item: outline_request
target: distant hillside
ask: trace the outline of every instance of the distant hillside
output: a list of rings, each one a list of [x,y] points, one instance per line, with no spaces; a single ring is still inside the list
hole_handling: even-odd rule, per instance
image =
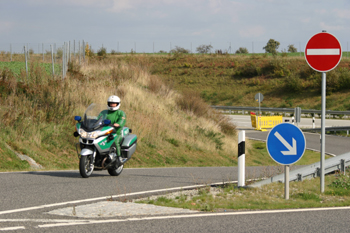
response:
[[[120,59],[129,62],[136,61],[150,67],[151,73],[160,77],[169,85],[174,87],[177,90],[189,90],[196,91],[208,104],[217,105],[240,106],[258,106],[258,103],[253,100],[256,93],[260,92],[265,96],[261,106],[268,107],[289,107],[287,108],[300,107],[306,109],[321,109],[321,74],[310,68],[303,57],[297,56],[287,56],[283,57],[279,55],[275,57],[260,55],[193,55],[177,54],[172,56],[141,56],[130,58],[121,57]],[[338,110],[350,110],[350,97],[349,93],[350,87],[350,59],[344,57],[337,68],[332,71],[327,73],[327,109]]]

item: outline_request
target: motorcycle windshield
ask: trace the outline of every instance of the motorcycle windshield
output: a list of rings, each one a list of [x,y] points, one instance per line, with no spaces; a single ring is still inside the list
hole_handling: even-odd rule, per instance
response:
[[[107,106],[105,105],[98,104],[92,103],[87,109],[84,114],[83,122],[83,126],[88,130],[92,130],[100,127],[103,125],[103,121],[106,119],[107,115]]]

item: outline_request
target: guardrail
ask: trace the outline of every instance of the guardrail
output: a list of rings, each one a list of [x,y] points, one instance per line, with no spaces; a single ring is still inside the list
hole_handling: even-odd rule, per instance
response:
[[[295,110],[295,108],[283,108],[257,107],[253,107],[231,106],[218,106],[212,105],[214,106],[210,106],[215,109],[224,111],[228,111],[229,115],[235,112],[243,114],[249,114],[250,111],[259,112],[259,111],[264,112],[277,113],[286,116],[287,112],[288,113],[294,114]],[[326,117],[329,116],[338,116],[341,118],[349,118],[350,114],[350,111],[340,111],[326,110]],[[316,115],[321,116],[321,110],[309,109],[301,109],[301,114],[307,115],[314,116]]]
[[[338,131],[348,131],[347,135],[348,133],[349,135],[350,126],[335,126],[331,127],[325,127],[325,130],[326,132],[329,131],[333,132]],[[303,127],[302,131],[312,131],[310,132],[316,131],[314,132],[318,131],[321,131],[321,128],[310,128],[304,129]]]
[[[316,163],[310,165],[302,168],[290,171],[289,181],[301,181],[304,179],[309,179],[320,176],[320,162],[316,162]],[[325,161],[325,174],[331,173],[338,170],[344,173],[345,175],[345,168],[349,166],[350,166],[350,152],[344,154],[333,157],[326,160]],[[251,187],[260,187],[260,186],[274,182],[280,182],[284,183],[284,174],[279,174],[281,175],[274,176],[258,182],[248,185]]]

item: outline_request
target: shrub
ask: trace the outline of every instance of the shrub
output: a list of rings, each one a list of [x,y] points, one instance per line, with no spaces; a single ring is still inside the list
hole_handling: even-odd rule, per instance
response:
[[[262,48],[267,52],[265,53],[273,53],[271,54],[275,55],[277,54],[277,50],[280,44],[280,42],[273,40],[275,39],[270,39],[267,43],[265,47]]]
[[[222,132],[228,135],[235,135],[236,133],[236,125],[233,124],[230,120],[230,118],[224,115],[220,115],[220,117],[218,117],[219,123],[218,121],[219,128],[220,126],[221,132]]]
[[[240,47],[238,50],[237,49],[235,53],[238,54],[248,54],[249,53],[247,48],[243,47]]]
[[[99,49],[97,53],[98,56],[105,57],[107,55],[106,48],[103,47]]]
[[[209,105],[204,102],[196,92],[192,91],[184,91],[182,95],[179,96],[176,100],[177,105],[183,110],[186,111],[192,112],[197,116],[201,117],[202,116],[206,116],[208,112],[210,109]]]
[[[184,53],[185,54],[190,53],[190,51],[181,47],[175,46],[175,49],[173,49],[169,52],[172,53]]]
[[[151,92],[156,93],[158,93],[161,89],[163,84],[161,80],[161,79],[156,76],[150,76],[150,78],[148,84],[148,88]]]
[[[299,76],[298,74],[293,73],[287,77],[285,81],[285,90],[289,92],[293,92],[300,93],[303,89],[303,84],[302,86],[303,81]]]
[[[292,44],[288,45],[288,52],[293,53],[297,52],[297,49],[293,46],[295,45]]]
[[[198,53],[205,54],[210,53],[212,48],[214,47],[211,45],[201,45],[197,47],[196,50]]]

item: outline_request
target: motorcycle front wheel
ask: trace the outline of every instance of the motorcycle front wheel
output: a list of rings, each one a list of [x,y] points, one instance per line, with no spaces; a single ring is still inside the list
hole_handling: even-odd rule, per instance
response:
[[[108,173],[112,176],[118,176],[122,173],[123,169],[123,166],[125,165],[121,165],[117,167],[115,167],[108,169]]]
[[[87,178],[91,175],[93,171],[93,167],[90,167],[91,159],[92,159],[92,155],[87,155],[89,156],[81,156],[79,164],[79,169],[80,173],[83,178]]]

